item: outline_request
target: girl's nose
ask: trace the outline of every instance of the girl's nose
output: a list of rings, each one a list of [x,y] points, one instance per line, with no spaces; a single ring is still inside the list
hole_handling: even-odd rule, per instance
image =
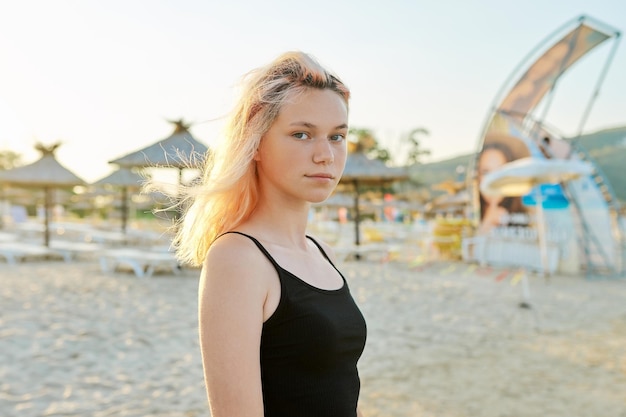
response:
[[[334,155],[333,150],[329,141],[324,139],[319,139],[321,140],[316,141],[315,150],[313,157],[313,161],[316,163],[320,163],[329,164],[334,162]]]

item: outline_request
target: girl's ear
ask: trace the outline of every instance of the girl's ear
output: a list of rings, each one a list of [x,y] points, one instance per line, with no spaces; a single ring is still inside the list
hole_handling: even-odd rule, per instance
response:
[[[263,138],[262,136],[258,144],[258,145],[254,154],[253,160],[259,162],[257,161],[261,161],[261,155],[260,149],[262,145]]]

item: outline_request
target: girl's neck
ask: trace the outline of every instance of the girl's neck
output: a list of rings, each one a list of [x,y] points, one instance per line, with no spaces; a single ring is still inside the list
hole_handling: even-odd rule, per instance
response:
[[[310,204],[306,203],[299,205],[285,205],[272,202],[266,202],[260,201],[250,218],[242,225],[242,229],[248,230],[257,238],[266,242],[287,247],[292,247],[307,248],[306,233]]]

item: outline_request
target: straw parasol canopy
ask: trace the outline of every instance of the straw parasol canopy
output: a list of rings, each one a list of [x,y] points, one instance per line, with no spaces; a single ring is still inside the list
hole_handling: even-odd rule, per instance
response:
[[[49,186],[66,187],[71,187],[84,184],[83,180],[59,163],[55,158],[54,153],[62,143],[56,143],[49,146],[38,144],[34,148],[42,153],[42,157],[34,163],[0,172],[0,180],[6,183],[16,185],[32,187],[45,187]]]
[[[119,167],[117,169],[107,176],[95,181],[92,185],[96,186],[109,185],[119,187],[126,187],[130,189],[137,190],[141,188],[143,182],[147,179],[143,175],[136,172],[129,168]]]
[[[379,185],[392,182],[405,180],[409,178],[407,171],[404,167],[389,167],[382,161],[378,159],[370,159],[362,151],[356,151],[348,155],[343,174],[340,183],[350,183],[354,184],[355,181],[362,185]]]
[[[355,229],[355,245],[360,245],[359,228],[360,220],[359,205],[360,191],[359,187],[362,185],[380,185],[409,179],[408,173],[405,168],[397,168],[389,167],[382,161],[378,159],[370,159],[358,148],[355,152],[349,153],[341,180],[339,184],[352,184],[354,191]]]
[[[5,171],[0,171],[0,183],[22,187],[43,188],[45,195],[45,214],[44,219],[45,223],[44,244],[49,247],[49,227],[50,217],[49,213],[52,206],[51,189],[56,188],[71,187],[85,184],[83,180],[59,163],[53,154],[62,143],[56,143],[49,146],[38,144],[34,147],[42,153],[42,157],[37,161],[31,164],[15,168]]]
[[[431,200],[426,206],[429,212],[456,212],[463,211],[470,203],[470,196],[466,187],[466,183],[462,181],[446,180],[431,186],[431,190],[445,191],[447,194],[440,195]]]
[[[129,191],[136,191],[140,189],[145,178],[141,175],[128,168],[120,167],[109,175],[93,183],[92,185],[98,187],[112,186],[121,189],[121,215],[122,223],[121,228],[123,233],[125,233],[127,228]]]
[[[439,183],[432,185],[431,187],[433,190],[444,191],[449,194],[456,194],[462,191],[466,188],[466,183],[462,181],[445,180]]]
[[[470,204],[470,198],[468,190],[463,190],[452,194],[444,194],[434,198],[431,202],[426,205],[428,211],[439,212],[456,212],[461,211]]]
[[[177,168],[179,171],[179,183],[182,177],[182,170],[186,168],[198,168],[202,163],[208,147],[195,139],[188,130],[192,125],[180,119],[178,120],[168,121],[174,125],[174,132],[168,137],[158,141],[148,146],[108,162],[127,168],[142,167]]]

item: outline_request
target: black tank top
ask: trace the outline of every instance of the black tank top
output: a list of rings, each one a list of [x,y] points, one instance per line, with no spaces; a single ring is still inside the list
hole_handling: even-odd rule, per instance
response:
[[[279,276],[281,291],[278,307],[271,317],[263,324],[260,351],[261,372],[265,417],[355,417],[360,388],[360,381],[357,369],[357,362],[364,348],[366,336],[366,323],[351,295],[346,281],[342,274],[343,286],[336,290],[325,290],[312,286],[281,267],[255,237],[232,231],[252,240],[274,266]],[[318,248],[331,265],[336,269],[324,251],[315,240],[307,236]]]

